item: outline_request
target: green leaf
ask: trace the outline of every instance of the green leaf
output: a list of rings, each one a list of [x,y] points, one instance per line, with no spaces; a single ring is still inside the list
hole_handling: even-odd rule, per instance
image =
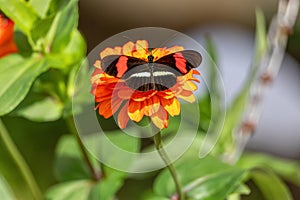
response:
[[[89,72],[88,64],[87,60],[83,60],[85,61],[80,65],[75,66],[71,69],[69,74],[67,87],[68,92],[67,92],[69,97],[73,97],[75,96],[77,97],[73,99],[73,101],[85,103],[89,103],[88,98],[90,94],[89,92],[85,92],[85,93],[82,92],[78,94],[78,92],[76,94],[76,91],[81,91],[82,90],[89,91],[91,86],[89,82],[87,82],[85,78],[91,77],[91,72]]]
[[[46,60],[41,57],[35,56],[30,57],[32,58],[24,59],[20,56],[15,54],[16,55],[10,55],[0,59],[0,83],[2,86],[0,89],[0,115],[6,114],[13,110],[25,97],[29,91],[30,88],[35,79],[42,73],[46,71],[49,67],[47,64]]]
[[[249,195],[251,192],[250,188],[246,185],[245,184],[241,184],[234,192],[227,197],[227,200],[239,200],[241,199],[241,195]]]
[[[90,134],[86,137],[82,138],[84,144],[89,147],[91,154],[99,156],[98,152],[101,152],[101,155],[110,155],[105,157],[105,161],[106,165],[113,166],[118,166],[121,164],[124,171],[131,166],[134,161],[135,157],[130,156],[130,154],[123,153],[119,151],[122,151],[135,153],[139,151],[140,147],[140,139],[126,134],[119,130],[113,131],[106,131],[105,134],[93,133],[95,134]],[[128,129],[128,132],[135,130]],[[117,146],[119,148],[113,148]],[[116,175],[119,176],[119,174]]]
[[[52,61],[51,62],[52,67],[68,72],[74,68],[78,69],[82,63],[84,56],[85,58],[86,50],[86,44],[84,39],[77,29],[75,30],[70,33],[69,38],[70,36],[70,40],[69,42],[65,48],[58,52],[51,52],[50,54],[46,55],[48,60]]]
[[[30,0],[29,3],[33,9],[34,9],[36,13],[38,13],[41,18],[44,18],[46,15],[51,2],[51,0],[42,0],[44,1],[38,0]]]
[[[29,33],[35,22],[38,17],[37,15],[32,8],[26,1],[22,0],[8,0],[10,1],[4,0],[0,0],[0,10],[2,10],[9,18],[13,20],[18,27],[25,33]]]
[[[59,181],[65,181],[83,179],[91,179],[91,176],[89,170],[86,165],[86,164],[83,159],[81,153],[75,140],[72,136],[68,135],[66,135],[61,138],[56,149],[56,154],[54,170],[56,177]]]
[[[217,159],[210,156],[208,156],[202,159],[195,159],[194,157],[190,157],[186,160],[175,165],[176,171],[178,175],[179,180],[183,186],[189,185],[190,183],[199,178],[202,177],[231,168],[231,166],[223,163]],[[156,179],[154,185],[154,190],[156,194],[163,196],[170,196],[175,193],[175,185],[173,180],[168,170],[164,169],[159,175]]]
[[[268,49],[268,42],[266,30],[266,24],[264,15],[262,10],[261,9],[257,9],[256,12],[256,46],[255,57],[255,61],[260,61],[262,57],[263,56],[264,56]]]
[[[87,65],[89,63],[85,59],[82,65],[74,65],[74,66],[70,71],[68,79],[67,88],[67,94],[70,101],[66,102],[65,103],[65,115],[68,116],[74,115],[75,116],[81,113],[82,111],[83,106],[82,105],[91,103],[90,102],[90,88],[91,86],[89,81],[87,81],[91,76],[91,72],[89,72],[89,69]]]
[[[57,120],[62,117],[63,109],[63,104],[50,97],[43,97],[43,98],[33,102],[31,104],[22,106],[24,105],[20,104],[21,108],[16,110],[13,114],[17,116],[20,116],[33,121],[40,122],[53,121]]]
[[[38,44],[39,45],[43,45],[40,43],[44,43],[45,37],[48,34],[49,30],[50,29],[54,19],[54,16],[52,16],[39,20],[34,24],[30,34],[31,38],[33,41],[33,42]],[[40,46],[39,48],[43,48],[45,48]],[[43,49],[39,49],[41,50]]]
[[[142,192],[141,197],[140,195],[138,199],[149,200],[170,200],[170,199],[163,196],[160,196],[154,193],[154,191],[149,188],[150,189],[146,189],[142,190]],[[133,186],[135,186],[134,184]],[[121,196],[122,198],[122,195]]]
[[[14,200],[16,199],[13,194],[12,191],[6,182],[4,178],[0,175],[0,195],[1,199],[8,200]]]
[[[69,2],[69,0],[51,0],[51,2],[49,8],[49,12],[48,10],[49,15],[54,15],[60,10],[67,6]]]
[[[62,183],[61,183],[50,188],[47,192],[45,196],[45,200],[88,200],[88,197],[92,188],[94,184],[91,180],[81,180],[79,181],[73,181]]]
[[[73,137],[69,135],[64,136],[60,139],[56,150],[55,167],[54,166],[56,176],[59,181],[63,181],[92,178],[91,177],[90,173],[79,149],[78,145]],[[139,144],[134,141],[127,138],[124,133],[125,137],[121,136],[120,134],[116,133],[116,135],[112,134],[109,137],[115,144],[120,146],[120,148],[124,147],[130,151],[137,151]],[[108,178],[116,180],[123,180],[127,174],[108,167],[104,165],[105,174]],[[97,160],[91,156],[90,158],[94,164],[94,168],[98,171],[100,171]],[[91,137],[86,141],[91,141],[95,139]],[[117,156],[113,156],[114,159],[118,159]],[[98,145],[101,146],[101,144]]]
[[[252,179],[259,188],[263,194],[265,199],[266,200],[292,200],[292,197],[286,185],[281,181],[279,177],[275,175],[272,171],[268,170],[252,170],[251,175]]]
[[[211,59],[210,61],[209,59],[210,71],[210,83],[212,91],[210,91],[214,96],[217,100],[219,103],[221,96],[221,92],[219,87],[219,84],[221,84],[217,78],[218,70],[217,66],[218,62],[218,58],[216,45],[211,37],[208,35],[205,39],[205,46],[209,55],[210,55]]]
[[[150,197],[145,200],[169,200],[169,198],[161,197]]]
[[[139,139],[128,135],[123,133],[122,131],[109,131],[111,132],[106,132],[106,137],[115,145],[124,150],[131,152],[138,152],[140,148],[140,141]],[[130,131],[131,130],[127,131],[130,132]],[[118,157],[114,158],[117,159],[117,158]],[[133,130],[134,132],[134,129]]]
[[[188,190],[186,194],[188,198],[188,199],[195,200],[208,200],[225,199],[231,194],[236,191],[236,190],[242,183],[244,179],[248,172],[243,170],[231,169],[232,170],[227,170],[217,173],[200,178],[192,183],[191,184],[190,186],[187,186],[187,190]],[[189,188],[191,187],[192,189]]]
[[[85,179],[91,179],[90,173],[82,156],[74,137],[66,135],[62,137],[59,142],[56,152],[57,156],[56,155],[55,168],[55,173],[59,181],[67,181]],[[105,176],[97,183],[90,184],[90,191],[88,195],[81,199],[97,199],[110,200],[114,197],[116,192],[118,191],[123,184],[124,178],[126,177],[126,173],[120,172],[105,166],[102,167],[105,171]],[[97,168],[98,162],[94,158],[90,157],[90,160],[92,160],[94,168],[98,171],[101,169]],[[73,181],[74,183],[79,181]],[[75,187],[70,189],[76,189]]]
[[[150,196],[146,198],[144,199],[146,200],[171,200],[169,198],[157,196]]]
[[[80,32],[77,30],[75,30],[70,33],[70,41],[66,47],[63,52],[64,56],[64,62],[70,66],[72,68],[76,67],[77,66],[81,66],[82,62],[85,57],[87,49],[86,48],[86,43]]]
[[[262,154],[249,154],[249,153],[243,155],[237,164],[239,166],[245,168],[256,168],[267,169],[271,169],[277,174],[284,179],[300,187],[300,164],[298,161],[280,158],[275,157],[273,156]]]
[[[53,52],[59,52],[66,47],[69,42],[71,39],[70,35],[73,30],[77,28],[78,20],[78,11],[77,0],[73,0],[69,1],[68,5],[64,7],[56,13],[55,17],[47,35],[45,39],[47,52],[48,51]]]
[[[22,55],[24,57],[30,57],[33,51],[31,46],[26,35],[20,31],[15,31],[14,34],[14,40],[17,46],[18,52],[18,54]]]
[[[47,192],[45,196],[45,200],[99,200],[97,199],[106,200],[110,200],[114,199],[115,193],[119,190],[123,183],[119,180],[109,179],[102,179],[97,183],[90,180],[83,180],[71,181],[63,183],[58,184],[50,188]]]
[[[206,94],[206,95],[199,99],[198,102],[200,111],[200,115],[199,130],[201,130],[206,133],[208,129],[212,119],[211,98],[209,94]]]
[[[122,181],[118,179],[103,179],[97,184],[93,187],[91,191],[88,199],[93,200],[101,199],[102,200],[113,200],[116,193],[121,187],[123,185],[123,181]]]

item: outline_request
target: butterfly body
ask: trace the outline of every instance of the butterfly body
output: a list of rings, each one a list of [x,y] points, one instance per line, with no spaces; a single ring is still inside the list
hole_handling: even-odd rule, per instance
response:
[[[112,55],[104,57],[101,61],[102,69],[108,74],[115,77],[125,80],[126,85],[135,90],[146,92],[150,90],[154,90],[161,91],[166,90],[170,88],[176,84],[177,77],[187,74],[190,70],[199,66],[202,60],[201,54],[195,51],[191,50],[185,50],[173,53],[172,53],[155,60],[155,57],[151,54],[147,57],[147,61],[139,58],[123,55]]]

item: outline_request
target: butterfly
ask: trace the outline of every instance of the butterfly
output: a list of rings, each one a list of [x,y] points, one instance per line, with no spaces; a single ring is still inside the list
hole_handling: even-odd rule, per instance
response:
[[[202,57],[200,53],[196,51],[192,50],[183,50],[177,52],[166,55],[154,61],[154,56],[150,53],[146,61],[142,59],[130,56],[122,55],[110,55],[105,57],[101,60],[101,64],[102,68],[106,73],[110,75],[121,79],[125,81],[126,85],[135,90],[146,92],[152,90],[162,91],[170,88],[175,85],[177,81],[177,77],[187,74],[190,70],[199,66],[202,61]],[[154,49],[149,49],[149,52],[153,52],[156,50]]]

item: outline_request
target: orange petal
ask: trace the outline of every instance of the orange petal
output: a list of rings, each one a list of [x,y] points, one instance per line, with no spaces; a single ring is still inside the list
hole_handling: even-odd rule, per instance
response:
[[[96,60],[94,64],[94,67],[101,69],[101,61],[100,60]]]
[[[124,100],[117,98],[115,95],[112,99],[111,96],[106,96],[101,98],[96,98],[95,101],[97,102],[101,102],[94,108],[97,109],[98,107],[99,111],[99,114],[103,116],[105,117],[103,118],[108,118],[112,116],[119,108],[121,105],[123,101]]]
[[[0,13],[0,45],[5,45],[3,44],[10,42],[8,41],[13,41],[14,22],[11,20],[6,18],[2,15]]]
[[[120,81],[121,81],[121,80],[112,76],[106,75],[100,77],[100,81],[104,82],[105,84],[112,83],[116,83]]]
[[[193,74],[198,75],[200,75],[200,72],[196,70],[192,70]]]
[[[92,75],[93,76],[94,75],[103,73],[103,71],[100,66],[101,66],[101,62],[102,61],[98,60],[94,63],[95,69]]]
[[[166,48],[157,48],[153,50],[152,53],[154,54],[152,54],[154,57],[154,61],[158,60],[160,58],[169,54],[170,54],[167,50],[166,52]]]
[[[104,86],[98,85],[94,92],[94,96],[100,98],[104,96],[112,96],[112,89],[109,88],[113,88],[115,84],[111,84],[107,86]]]
[[[166,99],[170,99],[175,97],[174,92],[170,90],[165,90],[167,91],[163,91],[157,92],[157,94],[158,96],[163,98]]]
[[[144,101],[146,105],[145,105],[144,109],[145,109],[144,113],[148,116],[150,116],[157,112],[159,110],[160,106],[160,102],[159,98],[155,95],[153,97],[148,99]]]
[[[93,73],[90,80],[92,84],[93,83],[97,83],[97,81],[101,78],[102,74],[101,76],[102,70],[97,68],[96,68]]]
[[[0,57],[5,56],[5,55],[17,52],[17,48],[15,42],[13,40],[13,39],[5,43],[0,46]]]
[[[183,89],[185,90],[192,91],[197,90],[197,87],[195,83],[194,85],[194,83],[190,81],[186,81],[182,86]]]
[[[180,46],[174,46],[169,48],[166,50],[170,53],[173,53],[184,50],[184,47]]]
[[[123,87],[125,88],[120,89],[117,94],[118,94],[119,98],[124,99],[130,99],[134,92],[135,91],[129,88]]]
[[[102,59],[107,56],[110,55],[121,55],[121,47],[118,47],[118,46],[114,48],[109,48],[109,47],[103,50],[100,54],[100,58]]]
[[[129,120],[128,113],[127,114],[128,110],[128,102],[127,105],[126,103],[120,111],[118,115],[118,123],[120,128],[122,129],[126,128],[126,126]]]
[[[138,58],[142,59],[146,61],[148,60],[147,58],[149,54],[148,51],[148,42],[145,40],[138,40],[135,45],[135,49],[132,53],[132,56]]]
[[[136,45],[136,49],[137,51],[141,51],[148,52],[148,42],[145,40],[137,40]]]
[[[143,101],[152,97],[158,92],[156,91],[150,90],[152,91],[144,92],[136,91],[133,93],[131,98],[135,100],[136,101]]]
[[[157,112],[152,115],[151,114],[151,119],[155,126],[156,126],[160,129],[163,129],[168,127],[168,114],[166,110],[162,107],[160,107],[160,108]]]
[[[187,74],[185,76],[186,80],[192,80],[200,83],[200,80],[192,76],[195,75],[200,75],[200,73],[196,70],[192,70]]]
[[[179,115],[180,113],[180,105],[179,101],[175,98],[169,99],[165,99],[161,98],[161,103],[162,105],[168,113],[172,116]]]
[[[141,104],[141,111],[144,115],[149,116],[149,110],[147,102],[147,100],[140,102]]]
[[[191,91],[187,91],[183,90],[182,92],[177,95],[177,97],[182,99],[190,103],[191,103],[195,102],[196,98],[195,97]]]
[[[130,119],[136,122],[138,122],[143,118],[144,114],[142,110],[143,110],[142,105],[142,103],[137,101],[130,100],[129,104],[128,115]]]
[[[124,45],[123,44],[122,50],[122,54],[128,56],[132,56],[132,52],[134,51],[134,46],[135,46],[133,42],[129,41],[131,42],[129,42]]]
[[[110,100],[112,95],[110,94],[112,93],[108,93],[104,94],[100,96],[101,95],[97,96],[95,94],[95,100],[96,102],[100,102],[108,100]]]
[[[121,105],[123,101],[124,100],[120,99],[116,96],[114,96],[111,101],[112,101],[111,105],[113,107],[111,107],[113,115],[117,110],[118,110]]]
[[[99,110],[99,114],[103,116],[103,117],[107,119],[107,118],[111,117],[113,113],[112,112],[111,105],[111,101],[110,99],[105,101],[104,101],[100,103],[99,104],[98,108]]]

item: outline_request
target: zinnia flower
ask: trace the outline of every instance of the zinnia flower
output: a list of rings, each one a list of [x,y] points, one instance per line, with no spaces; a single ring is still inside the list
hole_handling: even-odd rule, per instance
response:
[[[0,14],[0,57],[2,57],[8,54],[12,53],[17,52],[17,48],[13,38],[14,24],[14,22],[9,19],[5,18],[4,16]]]
[[[97,60],[94,65],[96,67],[91,77],[92,87],[91,93],[95,96],[95,101],[97,104],[94,110],[98,109],[99,114],[106,118],[110,118],[113,114],[118,113],[117,121],[120,128],[125,128],[129,120],[129,119],[135,122],[139,122],[145,116],[149,116],[154,124],[160,129],[167,128],[169,115],[172,116],[180,115],[180,104],[178,99],[181,99],[191,103],[195,101],[195,97],[192,92],[198,88],[193,81],[199,82],[199,80],[192,76],[201,74],[197,71],[192,69],[186,74],[182,76],[178,76],[176,84],[172,87],[162,91],[153,90],[143,91],[135,90],[127,86],[124,80],[110,75],[104,72],[101,67],[101,60]],[[148,43],[144,40],[138,40],[136,43],[130,42],[121,47],[107,48],[100,53],[100,57],[102,60],[105,56],[112,55],[124,55],[139,58],[147,61],[149,55],[154,55],[154,61],[166,55],[176,52],[184,50],[184,48],[180,46],[176,46],[169,48],[160,48],[156,49],[151,52],[148,48]]]

